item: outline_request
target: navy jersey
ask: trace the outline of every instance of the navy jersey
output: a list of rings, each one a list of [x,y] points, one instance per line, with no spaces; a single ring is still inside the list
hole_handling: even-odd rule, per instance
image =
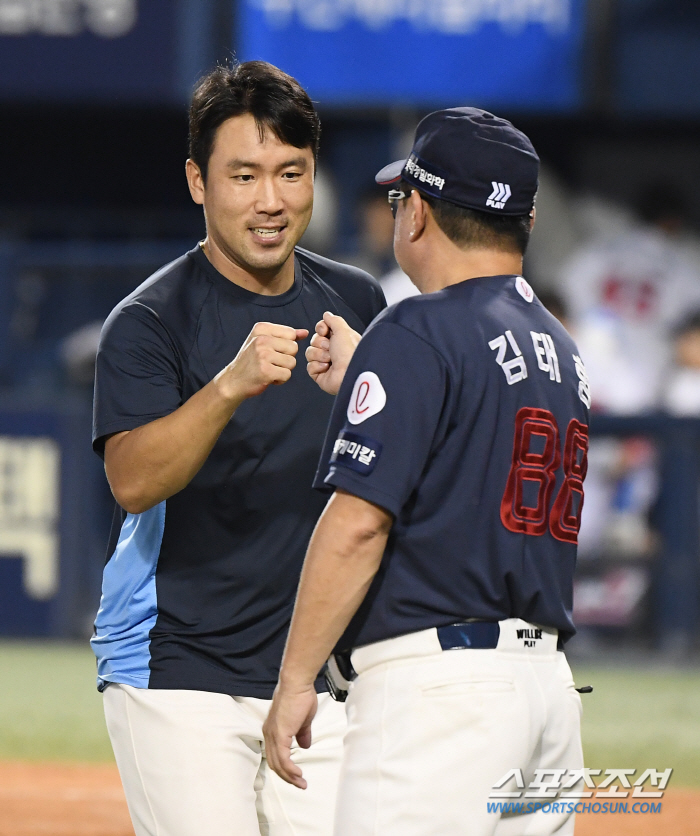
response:
[[[380,568],[364,602],[338,645],[341,650],[428,628],[474,619],[499,620],[515,617],[559,630],[564,641],[575,632],[571,617],[573,580],[586,462],[590,397],[585,371],[574,342],[558,321],[546,311],[522,277],[494,276],[468,280],[435,293],[404,300],[379,316],[358,345],[335,404],[315,486],[335,486],[385,508],[395,517]]]
[[[290,380],[244,402],[235,412],[203,466],[187,487],[144,513],[133,515],[118,509],[104,573],[103,591],[94,640],[100,684],[111,681],[142,687],[202,690],[270,699],[274,689],[306,546],[326,499],[311,487],[333,401],[307,376],[303,342]],[[256,321],[267,321],[312,330],[327,309],[341,315],[361,332],[385,305],[379,286],[368,274],[297,249],[294,284],[287,292],[272,297],[251,293],[221,276],[198,247],[152,276],[114,310],[105,324],[97,357],[93,439],[94,449],[102,455],[106,436],[140,426],[173,412],[233,360]]]

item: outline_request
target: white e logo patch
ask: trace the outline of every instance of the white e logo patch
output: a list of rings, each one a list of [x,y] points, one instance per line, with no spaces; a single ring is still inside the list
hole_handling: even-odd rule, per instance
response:
[[[523,277],[517,275],[515,283],[515,287],[517,291],[528,303],[532,303],[534,297],[534,293],[531,287]]]
[[[378,413],[384,408],[387,399],[385,391],[378,376],[372,372],[363,372],[358,377],[354,385],[347,411],[347,417],[350,423],[354,425],[359,424],[368,418]]]

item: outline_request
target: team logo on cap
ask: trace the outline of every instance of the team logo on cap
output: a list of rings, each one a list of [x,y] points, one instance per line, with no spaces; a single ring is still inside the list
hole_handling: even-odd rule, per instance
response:
[[[355,382],[347,409],[347,417],[349,422],[354,425],[359,424],[382,410],[386,404],[387,396],[379,378],[374,372],[367,371],[360,374]]]
[[[486,206],[492,207],[498,209],[503,209],[506,203],[511,196],[511,188],[508,184],[492,181],[493,191],[486,202]]]
[[[429,191],[431,190],[425,187],[431,187],[441,193],[446,183],[445,173],[430,164],[418,159],[413,153],[406,162],[404,166],[403,173],[407,179],[410,177],[424,185],[424,190]]]

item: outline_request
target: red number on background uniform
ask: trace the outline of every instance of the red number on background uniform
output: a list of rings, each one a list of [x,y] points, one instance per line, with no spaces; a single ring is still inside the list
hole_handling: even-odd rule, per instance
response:
[[[538,536],[544,534],[549,524],[549,530],[556,539],[576,544],[580,526],[583,503],[583,483],[587,469],[588,427],[575,420],[570,420],[564,446],[564,479],[550,512],[549,507],[557,471],[561,462],[559,429],[553,414],[548,410],[526,407],[520,409],[516,416],[512,463],[501,505],[501,519],[507,530]],[[524,488],[527,481],[536,484],[537,496],[536,506],[524,504]],[[542,437],[541,452],[532,451],[533,437]]]
[[[526,407],[519,410],[516,417],[512,463],[501,505],[501,519],[505,527],[512,532],[540,535],[547,530],[550,500],[560,462],[559,435],[557,424],[552,413],[547,410]],[[524,494],[527,482],[534,483],[529,486],[537,488],[536,505],[524,504]],[[534,438],[539,438],[540,453],[532,449]]]
[[[572,419],[569,424],[565,441],[563,466],[564,472],[564,481],[556,497],[550,516],[550,530],[553,536],[562,541],[576,544],[580,527],[584,495],[583,484],[587,471],[588,427]],[[578,497],[577,507],[574,511],[575,497]]]

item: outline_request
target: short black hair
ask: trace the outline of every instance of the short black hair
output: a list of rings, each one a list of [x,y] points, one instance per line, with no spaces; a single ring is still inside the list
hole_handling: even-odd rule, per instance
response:
[[[450,240],[462,249],[473,248],[493,249],[524,255],[530,238],[530,214],[510,216],[484,212],[461,206],[426,194],[417,189],[422,198],[431,208],[438,226]],[[415,184],[402,181],[402,191],[416,190]]]
[[[269,63],[261,61],[250,61],[229,66],[218,66],[200,80],[194,92],[189,113],[189,156],[198,166],[205,180],[217,130],[228,118],[250,113],[254,118],[262,138],[266,129],[271,130],[280,141],[298,148],[310,148],[317,160],[320,135],[320,121],[308,94],[295,79]]]

